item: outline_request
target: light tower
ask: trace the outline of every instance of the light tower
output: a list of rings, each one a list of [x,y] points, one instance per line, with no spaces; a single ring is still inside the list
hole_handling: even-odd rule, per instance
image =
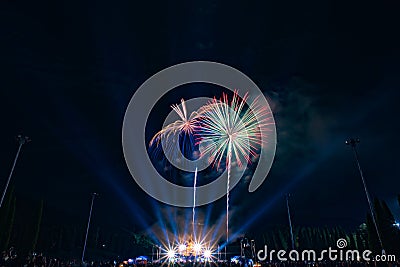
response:
[[[288,217],[289,225],[290,229],[291,241],[292,248],[293,250],[295,249],[295,245],[293,231],[291,216],[290,212],[289,201],[290,194],[287,194],[286,197],[286,202]]]
[[[382,249],[382,253],[384,256],[385,252],[380,233],[377,224],[374,209],[368,192],[367,187],[363,173],[358,157],[358,154],[356,146],[361,141],[358,139],[351,138],[345,141],[345,145],[350,145],[352,148],[356,162],[360,175],[363,185],[366,196],[368,202],[371,215],[375,229],[376,230],[379,242]]]
[[[84,256],[85,256],[87,240],[89,231],[91,218],[92,214],[93,206],[95,197],[99,195],[96,193],[92,193],[91,205],[90,208],[88,221],[87,226],[85,238],[82,254],[82,259],[81,257],[82,264],[84,261]]]
[[[16,164],[17,161],[23,145],[31,141],[32,140],[28,137],[23,135],[18,135],[16,138],[19,144],[17,152],[9,175],[4,189],[3,192],[0,203],[0,208],[1,208],[7,191],[11,178],[15,168]]]

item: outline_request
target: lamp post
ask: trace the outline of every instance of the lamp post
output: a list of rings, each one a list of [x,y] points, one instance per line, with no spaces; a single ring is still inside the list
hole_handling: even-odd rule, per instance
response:
[[[377,224],[374,209],[368,192],[367,187],[363,173],[358,157],[358,153],[356,147],[359,142],[360,144],[360,139],[349,138],[351,139],[346,140],[345,143],[346,145],[350,145],[352,148],[356,162],[360,175],[363,185],[366,196],[371,214],[372,219],[375,229],[376,230],[379,242],[382,249],[382,254],[385,254],[385,252],[382,241],[381,237]]]
[[[240,249],[241,247],[240,252],[240,256],[243,257],[244,253],[243,242],[243,238],[241,238],[240,243]]]
[[[227,244],[228,246],[227,242],[224,248],[224,254],[225,256],[224,255],[225,258],[226,263],[228,261],[227,254]]]
[[[251,251],[252,259],[255,263],[256,259],[257,261],[256,257],[255,244],[255,240],[252,239],[250,242],[251,242]]]
[[[7,191],[11,178],[15,168],[16,164],[17,161],[23,145],[31,141],[31,140],[29,137],[21,135],[17,135],[17,140],[19,144],[17,152],[9,175],[4,189],[3,192],[0,203],[0,208],[1,208]]]
[[[85,238],[83,249],[81,261],[84,262],[84,258],[86,250],[87,241],[90,225],[91,218],[92,214],[93,206],[95,197],[99,195],[96,193],[92,193],[91,205],[90,208],[88,221],[87,226]]]
[[[286,204],[287,208],[288,218],[290,228],[291,240],[292,248],[294,251],[295,247],[294,238],[292,224],[290,210],[289,204],[289,200],[290,194],[287,194],[286,197]]]

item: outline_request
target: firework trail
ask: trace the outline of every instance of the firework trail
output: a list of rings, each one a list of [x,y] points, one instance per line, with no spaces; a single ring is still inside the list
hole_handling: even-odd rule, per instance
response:
[[[256,156],[259,149],[261,149],[261,141],[266,134],[267,126],[273,124],[272,115],[267,108],[259,104],[257,98],[251,102],[249,106],[246,106],[247,94],[241,99],[235,90],[232,100],[229,102],[228,96],[224,93],[221,100],[214,99],[205,106],[199,110],[200,120],[199,133],[197,136],[196,144],[200,145],[204,143],[204,147],[200,153],[210,155],[210,160],[218,169],[225,155],[227,156],[225,161],[228,174],[227,182],[226,215],[226,236],[227,244],[229,241],[229,198],[231,170],[233,161],[237,163],[240,168],[245,163],[251,163],[252,157]]]
[[[180,108],[178,104],[172,105],[171,108],[176,112],[180,119],[164,127],[164,128],[154,135],[149,144],[150,147],[154,145],[159,146],[159,145],[163,138],[166,145],[164,153],[168,153],[173,154],[177,153],[175,140],[178,140],[180,136],[183,136],[182,147],[184,148],[188,147],[189,148],[189,152],[193,152],[195,148],[195,144],[193,138],[196,127],[198,120],[198,112],[192,112],[189,117],[187,112],[185,100],[181,99],[182,109]],[[192,222],[193,228],[193,237],[195,237],[195,216],[196,198],[197,176],[198,170],[196,166],[194,177],[194,181],[193,185],[194,189],[193,194]],[[186,144],[186,137],[189,137],[189,147]]]
[[[193,196],[193,200],[192,217],[193,233],[193,237],[196,238],[195,225],[195,215],[196,199],[196,194],[197,172],[198,170],[196,166],[194,178],[194,182],[193,189],[194,187]]]

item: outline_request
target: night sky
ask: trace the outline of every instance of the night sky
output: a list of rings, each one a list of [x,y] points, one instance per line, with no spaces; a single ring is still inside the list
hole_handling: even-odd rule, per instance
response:
[[[157,222],[155,208],[162,210],[166,207],[145,194],[131,178],[122,153],[122,124],[126,108],[136,89],[153,74],[174,64],[198,60],[215,61],[229,65],[248,75],[262,90],[269,101],[275,116],[278,140],[275,162],[265,182],[255,193],[248,193],[246,178],[232,191],[232,209],[237,216],[232,223],[237,230],[244,220],[251,220],[246,230],[256,230],[268,224],[287,224],[284,195],[290,191],[294,225],[339,225],[353,229],[364,221],[368,206],[351,150],[344,142],[349,137],[360,137],[359,154],[371,195],[386,200],[396,218],[400,218],[400,210],[395,199],[400,192],[398,150],[398,117],[400,113],[400,41],[398,33],[400,19],[395,1],[261,1],[255,4],[244,1],[205,1],[173,3],[144,1],[0,1],[0,116],[1,120],[0,143],[0,187],[5,183],[18,146],[13,137],[22,132],[34,140],[24,147],[11,183],[21,202],[45,200],[44,220],[49,224],[63,222],[85,222],[92,192],[100,193],[94,216],[94,223],[120,228],[134,225],[140,230]],[[204,86],[179,88],[161,100],[160,114],[168,114],[170,105],[201,94],[212,97],[213,87]],[[214,217],[224,212],[222,199],[213,206]],[[153,135],[161,126],[162,121],[155,120],[147,129]]]

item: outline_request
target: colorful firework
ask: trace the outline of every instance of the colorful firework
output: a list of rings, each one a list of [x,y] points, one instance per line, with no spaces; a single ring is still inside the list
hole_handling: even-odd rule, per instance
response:
[[[189,114],[187,111],[185,100],[181,99],[181,105],[177,104],[171,105],[171,107],[179,117],[177,120],[167,125],[154,135],[149,144],[149,149],[154,158],[159,157],[162,161],[166,160],[165,170],[171,169],[169,167],[176,164],[184,166],[188,166],[185,164],[190,164],[187,159],[192,160],[196,159],[198,155],[196,148],[194,135],[195,127],[198,121],[198,115],[196,111]]]
[[[151,146],[154,144],[158,145],[164,137],[166,141],[170,141],[170,138],[175,138],[181,134],[193,135],[195,129],[196,121],[198,116],[197,112],[192,112],[189,117],[187,112],[185,100],[181,98],[182,110],[178,104],[172,105],[171,108],[176,112],[180,119],[166,126],[161,130],[157,133],[154,136],[150,141],[149,145]]]
[[[195,143],[193,138],[196,127],[198,120],[198,116],[197,112],[192,112],[189,117],[187,112],[185,100],[181,98],[182,110],[178,104],[171,105],[171,108],[176,112],[180,119],[166,126],[154,136],[151,140],[149,145],[150,147],[154,145],[159,146],[160,142],[164,139],[164,143],[166,146],[163,153],[168,153],[176,155],[181,154],[181,150],[177,151],[177,146],[176,142],[179,142],[179,138],[183,136],[181,144],[183,148],[183,153],[190,154],[189,157],[195,150]],[[196,167],[194,176],[193,191],[192,223],[193,227],[193,234],[195,237],[195,217],[196,195],[197,171],[197,167]]]
[[[222,99],[218,101],[215,97],[210,103],[199,110],[200,119],[199,133],[195,144],[204,145],[201,155],[209,155],[211,163],[218,168],[225,157],[226,166],[228,174],[227,183],[226,216],[226,238],[228,244],[229,238],[229,196],[232,161],[235,161],[239,166],[243,166],[243,162],[251,163],[251,158],[257,155],[258,150],[261,149],[262,141],[266,135],[267,126],[273,124],[272,116],[268,108],[260,105],[257,98],[246,107],[246,102],[248,98],[248,93],[241,100],[236,91],[230,103],[227,95],[223,94]]]
[[[268,107],[263,106],[259,103],[257,98],[248,105],[246,105],[248,98],[248,93],[242,98],[235,92],[230,102],[227,95],[223,94],[221,101],[215,98],[196,112],[192,112],[189,117],[186,109],[186,105],[183,99],[181,101],[182,105],[182,109],[177,105],[171,105],[172,109],[177,113],[180,119],[166,126],[154,136],[150,142],[150,146],[154,145],[158,146],[160,142],[164,139],[164,153],[176,152],[177,147],[176,142],[183,135],[183,144],[187,143],[184,137],[189,137],[189,145],[185,146],[194,152],[197,145],[203,145],[202,156],[207,155],[210,161],[215,167],[219,168],[224,159],[228,174],[227,183],[226,216],[226,239],[228,244],[229,238],[229,199],[230,183],[232,164],[234,162],[241,166],[252,162],[252,158],[257,156],[258,152],[262,147],[262,140],[266,139],[266,133],[268,126],[274,124],[272,115]],[[195,208],[197,173],[197,168],[196,168],[193,187],[194,191],[193,199],[194,199],[192,222],[193,226],[193,235],[195,232]],[[197,137],[193,143],[193,136]]]

